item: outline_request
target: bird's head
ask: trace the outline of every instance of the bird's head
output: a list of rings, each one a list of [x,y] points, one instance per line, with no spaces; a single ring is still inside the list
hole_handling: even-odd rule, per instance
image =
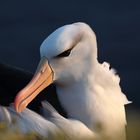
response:
[[[40,50],[41,59],[35,74],[33,78],[26,87],[21,90],[17,95],[14,102],[15,108],[17,112],[20,112],[25,109],[28,104],[45,88],[52,83],[54,83],[58,86],[68,86],[82,79],[90,69],[93,64],[92,63],[97,60],[97,55],[96,38],[93,32],[89,26],[84,23],[74,23],[76,24],[67,25],[60,28],[59,28],[55,31],[49,36],[44,41],[41,45]]]

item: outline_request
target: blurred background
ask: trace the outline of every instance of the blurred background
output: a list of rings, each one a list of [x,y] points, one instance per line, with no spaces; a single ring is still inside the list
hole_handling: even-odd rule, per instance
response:
[[[75,22],[85,22],[90,25],[97,35],[99,60],[100,62],[107,61],[116,69],[121,78],[121,84],[123,92],[127,95],[128,99],[133,101],[133,104],[128,105],[136,109],[140,109],[140,78],[139,74],[140,68],[140,1],[128,0],[107,1],[91,0],[69,0],[71,1],[61,0],[57,1],[51,0],[39,0],[41,1],[33,0],[0,0],[0,62],[12,65],[29,71],[34,72],[39,61],[39,49],[40,45],[45,38],[52,32],[59,27],[68,24]]]

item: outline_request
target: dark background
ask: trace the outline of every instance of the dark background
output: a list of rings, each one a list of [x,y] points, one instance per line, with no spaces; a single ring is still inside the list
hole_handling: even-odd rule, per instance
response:
[[[140,109],[140,78],[139,74],[140,68],[140,15],[140,1],[128,0],[114,1],[104,0],[106,1],[95,0],[73,0],[69,1],[63,0],[58,0],[54,1],[44,0],[0,0],[0,62],[6,63],[15,66],[22,68],[29,71],[34,72],[37,65],[39,61],[39,47],[43,40],[52,32],[57,28],[66,24],[80,21],[85,22],[90,25],[97,35],[99,60],[101,62],[106,61],[110,62],[111,66],[116,69],[121,78],[121,84],[123,92],[128,96],[129,100],[133,101],[133,106]]]

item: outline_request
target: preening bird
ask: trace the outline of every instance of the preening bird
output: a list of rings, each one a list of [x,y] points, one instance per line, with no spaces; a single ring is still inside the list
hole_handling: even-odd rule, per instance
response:
[[[129,103],[126,97],[122,92],[119,84],[120,80],[119,76],[116,74],[114,69],[110,69],[110,65],[106,62],[100,63],[98,62],[97,51],[97,45],[95,33],[92,30],[87,24],[79,22],[61,27],[54,31],[51,35],[47,37],[41,45],[40,50],[41,59],[35,74],[29,84],[18,93],[15,99],[14,104],[15,112],[12,107],[4,108],[10,117],[14,115],[17,119],[17,123],[19,128],[23,131],[34,130],[38,132],[44,136],[45,131],[47,136],[49,132],[52,133],[61,130],[69,136],[80,137],[87,137],[91,138],[96,139],[101,136],[104,136],[109,139],[114,140],[125,140],[125,131],[126,121],[125,110],[124,105]],[[67,118],[65,118],[55,111],[52,106],[47,103],[43,103],[44,117],[42,117],[28,109],[25,109],[30,102],[45,88],[52,83],[56,84],[56,90],[58,98],[62,106],[67,114]]]
[[[4,106],[8,106],[11,102],[12,103],[18,91],[20,90],[27,85],[27,84],[31,79],[33,76],[33,74],[32,73],[20,68],[3,63],[0,63],[0,105]],[[66,114],[60,104],[58,98],[56,94],[56,89],[54,84],[53,83],[50,85],[39,94],[28,106],[28,108],[37,112],[37,113],[41,113],[40,110],[41,105],[41,101],[47,100],[60,114],[66,117]]]

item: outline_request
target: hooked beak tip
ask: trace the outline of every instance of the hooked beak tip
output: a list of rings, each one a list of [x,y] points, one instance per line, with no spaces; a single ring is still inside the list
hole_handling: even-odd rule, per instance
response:
[[[27,86],[20,91],[17,95],[14,102],[14,107],[16,111],[16,112],[20,112],[24,110],[27,106],[41,91],[53,82],[53,72],[49,64],[48,65],[48,60],[45,58],[41,60],[37,69],[37,71],[30,82],[29,82]]]

